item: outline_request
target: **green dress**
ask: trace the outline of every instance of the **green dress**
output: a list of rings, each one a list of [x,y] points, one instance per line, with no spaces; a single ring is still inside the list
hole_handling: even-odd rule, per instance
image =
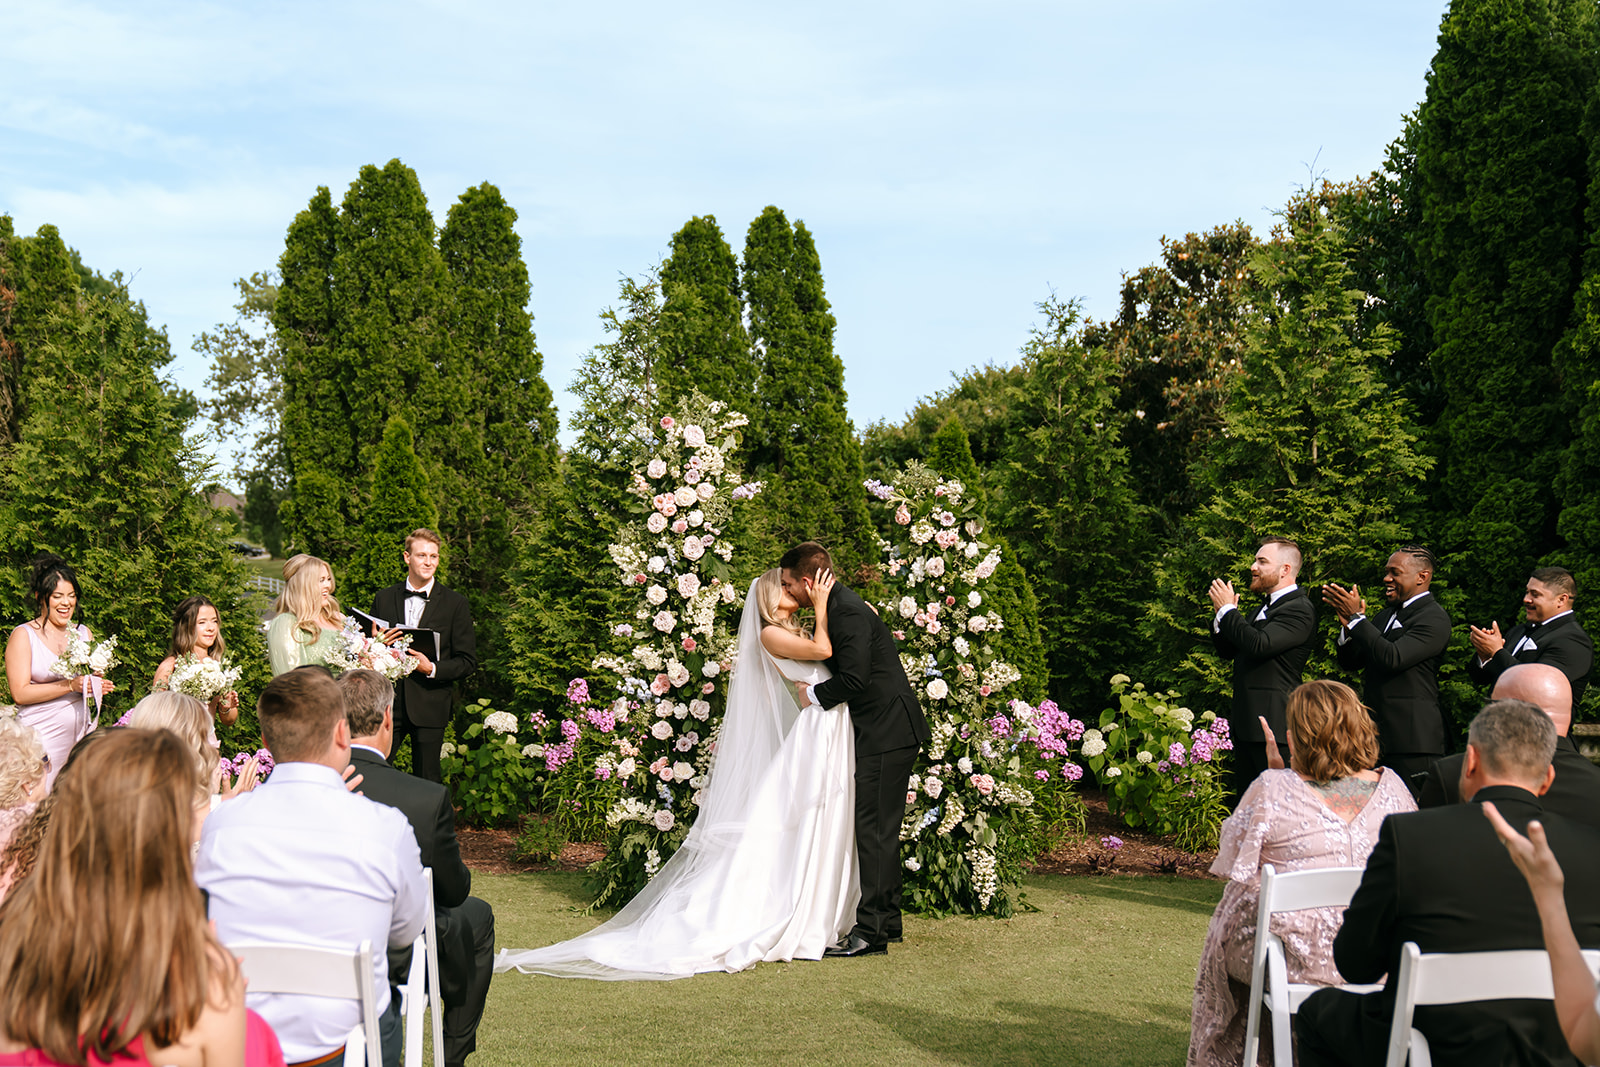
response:
[[[297,620],[293,614],[285,612],[274,617],[267,626],[267,642],[273,677],[305,664],[323,664],[339,638],[341,631],[337,629],[322,629],[316,640],[308,643],[305,632],[297,627]]]

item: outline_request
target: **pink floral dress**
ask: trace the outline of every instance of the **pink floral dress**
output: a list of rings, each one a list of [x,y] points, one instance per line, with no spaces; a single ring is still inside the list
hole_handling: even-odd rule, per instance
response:
[[[1188,1067],[1239,1067],[1242,1058],[1262,864],[1272,863],[1279,872],[1365,865],[1383,820],[1390,813],[1416,810],[1414,800],[1399,776],[1385,768],[1374,793],[1348,824],[1333,812],[1317,791],[1290,769],[1265,771],[1251,784],[1233,815],[1224,823],[1218,855],[1210,871],[1229,880],[1209,927],[1200,958],[1192,1011]],[[1273,929],[1283,940],[1289,979],[1296,982],[1342,984],[1332,960],[1332,942],[1342,923],[1342,907],[1286,913],[1273,918]],[[1258,1064],[1272,1064],[1271,1040],[1259,1044]]]

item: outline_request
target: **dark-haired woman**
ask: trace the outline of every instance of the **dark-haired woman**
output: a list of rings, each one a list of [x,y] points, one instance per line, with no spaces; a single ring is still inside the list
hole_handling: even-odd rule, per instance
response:
[[[78,602],[78,581],[70,565],[60,557],[44,556],[34,562],[29,591],[39,615],[16,629],[9,636],[5,658],[7,679],[20,721],[36,730],[51,762],[44,786],[47,792],[74,744],[92,728],[84,696],[85,679],[62,677],[51,669],[66,651]],[[87,626],[77,625],[77,633],[86,640],[92,639]],[[102,683],[102,692],[111,692],[115,687],[108,679]]]
[[[180,602],[173,614],[173,630],[168,653],[154,672],[153,689],[165,689],[178,659],[191,654],[197,659],[211,659],[220,663],[226,657],[226,648],[220,627],[220,615],[214,603],[204,596],[194,595]],[[207,709],[215,721],[229,726],[238,720],[238,693],[231,690],[211,698]],[[217,744],[212,730],[212,743]]]

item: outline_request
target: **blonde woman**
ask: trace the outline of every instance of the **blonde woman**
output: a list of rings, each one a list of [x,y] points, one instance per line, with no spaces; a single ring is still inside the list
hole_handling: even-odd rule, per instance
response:
[[[194,841],[198,842],[205,817],[223,800],[254,788],[258,775],[253,757],[237,780],[230,783],[221,767],[219,752],[210,741],[211,717],[204,704],[188,695],[170,691],[157,691],[143,698],[130,712],[129,726],[141,729],[164,729],[176,735],[193,755],[196,783],[194,799]]]
[[[285,563],[286,587],[276,603],[278,613],[267,626],[267,641],[272,673],[276,676],[302,665],[323,663],[343,627],[342,609],[334,596],[335,581],[330,567],[322,559],[300,554]]]
[[[0,852],[10,842],[18,827],[26,820],[45,793],[44,782],[49,763],[45,749],[36,731],[13,716],[0,716]]]

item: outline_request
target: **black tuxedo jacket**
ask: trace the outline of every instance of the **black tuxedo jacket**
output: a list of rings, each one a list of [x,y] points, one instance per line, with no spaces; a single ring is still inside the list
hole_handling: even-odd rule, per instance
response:
[[[1296,588],[1274,602],[1259,623],[1252,621],[1260,607],[1241,604],[1234,610],[1224,613],[1212,638],[1219,656],[1234,661],[1232,707],[1229,717],[1231,736],[1240,741],[1265,741],[1257,716],[1265,716],[1281,745],[1286,737],[1285,709],[1289,692],[1302,682],[1302,672],[1314,644],[1316,625],[1315,608],[1303,588]]]
[[[436,581],[418,623],[420,627],[437,631],[440,635],[440,650],[435,677],[429,678],[419,669],[406,676],[397,688],[396,701],[397,719],[401,711],[412,725],[443,729],[451,716],[454,682],[470,674],[477,664],[476,644],[470,608],[466,598]],[[376,594],[371,614],[397,627],[405,624],[404,598],[405,586],[403,582],[381,590]]]
[[[1468,667],[1469,676],[1475,683],[1491,686],[1505,670],[1517,663],[1541,663],[1551,665],[1562,671],[1571,682],[1574,711],[1579,707],[1594,660],[1593,642],[1573,613],[1536,627],[1531,636],[1537,647],[1513,656],[1512,651],[1529,630],[1528,623],[1519,624],[1506,633],[1503,648],[1481,666],[1477,663],[1477,654],[1473,652]]]
[[[1552,848],[1566,874],[1566,902],[1580,946],[1600,948],[1600,832],[1543,810],[1531,792],[1507,785],[1481,789],[1472,803],[1388,816],[1381,826],[1378,840],[1334,943],[1334,961],[1346,982],[1371,983],[1388,974],[1385,990],[1348,1000],[1353,1016],[1342,1021],[1354,1031],[1324,1036],[1359,1040],[1368,1063],[1381,1064],[1391,1019],[1401,946],[1411,940],[1425,953],[1544,948],[1541,925],[1528,887],[1477,803],[1489,800],[1522,833],[1531,818],[1542,819]],[[1576,1063],[1566,1046],[1551,1001],[1508,1000],[1417,1008],[1414,1025],[1429,1039],[1435,1062],[1469,1065]]]
[[[1600,769],[1579,751],[1568,737],[1559,737],[1552,761],[1556,774],[1549,791],[1538,799],[1545,812],[1555,813],[1574,822],[1600,829]],[[1427,774],[1418,799],[1419,808],[1431,808],[1460,802],[1459,785],[1464,755],[1458,753],[1435,761]]]
[[[1439,707],[1437,673],[1451,635],[1451,620],[1432,593],[1424,593],[1408,607],[1392,605],[1352,626],[1338,649],[1338,664],[1347,669],[1364,669],[1364,703],[1371,709],[1384,753],[1441,754],[1446,750],[1444,722]],[[1390,629],[1390,620],[1399,617],[1398,625]]]
[[[834,654],[824,662],[833,676],[813,689],[818,704],[828,708],[849,701],[858,757],[919,745],[930,740],[928,724],[903,668],[892,634],[876,613],[855,592],[841,585],[835,585],[828,599],[828,630]]]
[[[419,847],[422,866],[431,868],[439,946],[440,986],[447,1005],[462,1001],[472,973],[474,954],[470,929],[452,913],[469,897],[472,876],[461,857],[450,796],[446,787],[395,769],[374,751],[352,746],[351,763],[364,778],[358,790],[370,800],[399,809],[410,823]],[[389,952],[391,984],[403,986],[410,967],[411,949],[409,945]]]

